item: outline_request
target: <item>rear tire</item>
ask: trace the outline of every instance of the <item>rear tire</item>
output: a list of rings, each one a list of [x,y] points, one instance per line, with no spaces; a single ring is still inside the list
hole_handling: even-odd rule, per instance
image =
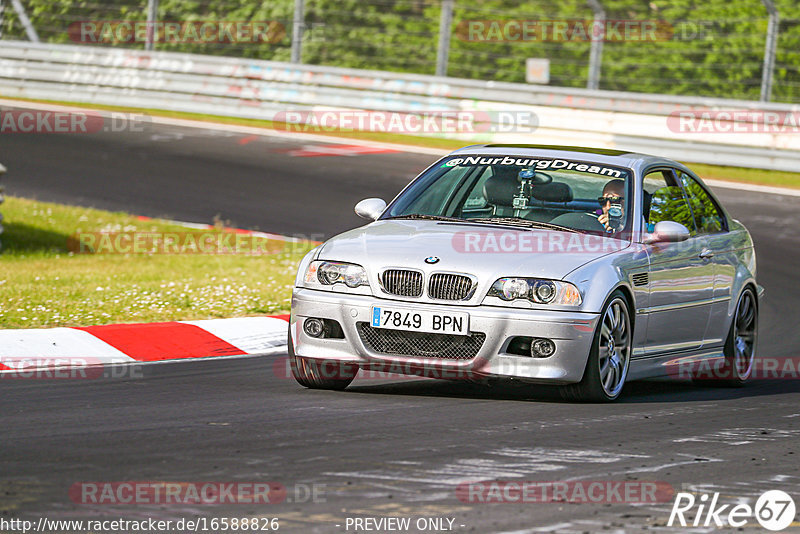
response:
[[[584,402],[612,402],[620,396],[627,377],[632,349],[633,331],[631,325],[629,308],[624,294],[618,290],[612,293],[602,311],[594,336],[589,356],[582,380],[576,384],[570,384],[561,388],[562,397],[568,400]]]
[[[755,292],[749,285],[742,292],[739,298],[723,351],[725,359],[722,367],[714,372],[719,374],[716,379],[693,379],[694,383],[704,386],[743,387],[751,376],[756,351],[758,319],[758,304]]]
[[[288,339],[288,351],[291,364],[292,375],[299,384],[307,388],[313,389],[336,390],[344,390],[353,380],[358,371],[358,366],[347,364],[332,360],[322,360],[300,357],[295,354],[292,338],[290,331]]]

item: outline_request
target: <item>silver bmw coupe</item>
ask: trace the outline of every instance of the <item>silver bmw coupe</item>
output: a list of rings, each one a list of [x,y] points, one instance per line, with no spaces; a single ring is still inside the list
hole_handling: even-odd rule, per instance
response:
[[[569,400],[611,401],[619,397],[626,381],[654,377],[667,377],[741,386],[750,376],[756,351],[759,301],[764,290],[756,283],[756,257],[751,236],[743,225],[732,218],[692,170],[669,159],[621,151],[586,148],[496,144],[472,146],[455,151],[427,168],[390,203],[373,198],[358,202],[354,211],[370,223],[332,238],[310,252],[300,264],[293,292],[288,349],[294,377],[308,388],[344,389],[360,370],[478,381],[503,379],[559,386]]]

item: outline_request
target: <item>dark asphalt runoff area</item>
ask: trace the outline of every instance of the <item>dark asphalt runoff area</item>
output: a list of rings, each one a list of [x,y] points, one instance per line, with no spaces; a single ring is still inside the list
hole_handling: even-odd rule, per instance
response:
[[[114,519],[279,518],[281,532],[467,532],[474,533],[583,532],[713,532],[715,527],[666,527],[673,498],[656,503],[468,503],[456,493],[459,483],[484,480],[543,481],[663,482],[680,491],[720,495],[719,503],[754,502],[766,490],[783,489],[800,504],[800,380],[758,380],[741,389],[709,388],[674,382],[631,382],[619,402],[609,405],[567,403],[549,390],[518,386],[503,388],[423,379],[355,381],[345,392],[307,391],[285,376],[285,355],[118,368],[118,376],[92,380],[9,380],[0,382],[0,519]],[[7,194],[196,222],[209,222],[216,216],[237,226],[289,234],[329,236],[360,224],[351,209],[357,200],[372,196],[392,197],[435,156],[404,153],[299,158],[291,151],[321,143],[202,130],[149,124],[143,132],[82,135],[3,135],[0,139],[0,160],[8,167]],[[800,243],[800,199],[719,188],[716,192],[732,215],[747,224],[757,245],[759,281],[767,291],[760,312],[760,356],[797,363]],[[278,483],[287,488],[287,500],[274,504],[88,504],[75,497],[75,483],[123,481]],[[354,519],[411,518],[410,530],[393,530]],[[744,531],[764,531],[752,516]]]

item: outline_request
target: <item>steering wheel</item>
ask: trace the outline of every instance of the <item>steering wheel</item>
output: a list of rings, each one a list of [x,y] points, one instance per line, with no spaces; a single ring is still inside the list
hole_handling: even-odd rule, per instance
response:
[[[563,214],[556,217],[550,223],[585,231],[601,233],[606,236],[605,227],[598,221],[597,217],[587,213],[572,212]]]

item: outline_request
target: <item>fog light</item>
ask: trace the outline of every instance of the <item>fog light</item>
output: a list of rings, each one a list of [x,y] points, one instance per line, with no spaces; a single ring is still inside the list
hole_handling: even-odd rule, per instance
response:
[[[535,339],[531,345],[531,356],[541,358],[545,358],[553,355],[555,351],[555,344],[551,340],[547,339]]]
[[[322,336],[324,332],[324,324],[322,320],[315,318],[309,318],[305,320],[303,327],[306,334],[312,337],[318,338]]]

